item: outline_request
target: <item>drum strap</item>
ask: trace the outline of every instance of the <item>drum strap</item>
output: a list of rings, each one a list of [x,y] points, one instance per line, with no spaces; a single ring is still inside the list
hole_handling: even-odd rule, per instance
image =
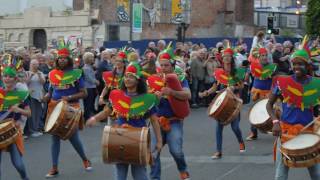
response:
[[[252,100],[255,101],[259,99],[266,98],[267,98],[270,93],[270,90],[265,90],[257,89],[253,87],[251,91],[252,93]]]

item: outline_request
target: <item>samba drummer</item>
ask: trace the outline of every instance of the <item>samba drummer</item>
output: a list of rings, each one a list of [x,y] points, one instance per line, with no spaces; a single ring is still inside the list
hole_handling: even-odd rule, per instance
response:
[[[276,159],[275,180],[284,180],[288,179],[288,175],[289,167],[285,165],[283,161],[286,157],[281,155],[280,149],[281,145],[298,135],[303,128],[305,132],[311,132],[314,130],[311,126],[307,128],[306,125],[313,121],[313,106],[319,103],[320,94],[319,90],[320,84],[320,79],[310,76],[312,73],[312,67],[310,57],[306,49],[302,49],[307,41],[305,38],[300,48],[293,53],[291,57],[291,61],[293,65],[294,74],[290,76],[281,76],[277,77],[277,85],[273,88],[267,104],[267,110],[273,121],[273,135],[279,137],[277,140],[276,153]],[[276,101],[277,97],[283,99],[282,108],[283,112],[279,121],[272,110],[273,105]],[[320,164],[317,163],[308,167],[309,173],[312,180],[320,180]]]
[[[270,93],[272,84],[272,76],[273,76],[275,72],[277,67],[276,64],[270,63],[268,61],[268,52],[266,48],[260,47],[262,48],[257,48],[253,50],[253,54],[257,54],[256,55],[258,59],[253,59],[251,63],[250,64],[250,69],[251,73],[254,78],[253,82],[253,86],[251,91],[252,95],[252,99],[255,103],[258,99],[269,98],[268,97]],[[251,126],[251,132],[247,138],[245,139],[249,141],[252,140],[256,140],[258,137],[258,133],[257,128],[252,125]]]
[[[160,99],[157,111],[161,128],[161,132],[163,140],[163,145],[168,144],[169,151],[175,162],[177,166],[181,180],[189,180],[190,176],[184,154],[183,149],[183,129],[184,119],[188,116],[190,112],[189,103],[188,101],[191,97],[191,95],[188,83],[185,78],[183,70],[179,67],[175,66],[176,62],[173,55],[170,43],[166,49],[159,54],[159,58],[160,71],[158,75],[161,79],[158,80],[163,83],[161,83],[155,81],[153,84],[161,84],[158,90],[154,92]],[[154,164],[151,167],[151,174],[150,172],[151,179],[161,180],[161,170],[160,153],[157,154]],[[152,144],[155,145],[155,139],[152,135]],[[153,76],[148,78],[148,82],[149,81]]]
[[[241,68],[236,69],[235,66],[234,52],[231,48],[227,47],[223,52],[223,68],[218,68],[214,71],[214,75],[216,80],[211,88],[203,92],[199,92],[199,97],[203,97],[208,96],[213,93],[217,91],[227,87],[233,91],[238,97],[243,86],[243,81],[245,77],[246,70]],[[213,159],[220,159],[222,156],[222,138],[224,125],[218,121],[216,124],[216,152],[210,157]],[[245,152],[245,145],[243,140],[242,133],[239,126],[240,120],[240,113],[231,123],[231,127],[239,143],[240,149],[240,153]]]
[[[135,62],[126,68],[125,74],[121,88],[111,91],[109,98],[110,102],[109,104],[109,108],[106,108],[102,111],[96,115],[92,117],[87,121],[86,125],[93,126],[97,122],[102,120],[108,117],[113,110],[116,114],[117,118],[116,122],[117,126],[124,128],[136,127],[141,128],[147,126],[146,119],[150,118],[151,124],[153,128],[156,135],[157,142],[156,147],[157,151],[160,152],[162,145],[162,140],[160,132],[160,127],[158,122],[158,118],[156,114],[157,97],[152,94],[148,94],[146,84],[144,80],[139,66]],[[142,165],[125,163],[118,163],[114,166],[116,167],[115,180],[126,180],[129,166],[131,167],[132,176],[134,180],[148,180],[146,166]],[[134,101],[134,104],[129,104]],[[136,156],[140,156],[137,153]]]
[[[1,155],[3,150],[9,151],[12,163],[20,175],[21,179],[26,180],[30,179],[27,176],[25,167],[23,159],[24,149],[24,145],[23,140],[22,131],[19,120],[20,120],[22,115],[29,117],[31,116],[31,112],[29,107],[25,101],[29,95],[28,91],[16,89],[17,77],[17,70],[22,68],[22,61],[10,54],[5,54],[2,58],[2,66],[4,67],[2,71],[2,80],[4,84],[4,88],[0,88],[1,103],[0,106],[0,115],[1,119],[0,122],[4,120],[4,121],[8,120],[13,119],[14,125],[17,129],[17,137],[14,142],[3,149],[0,150],[0,165],[1,163]],[[0,174],[0,180],[1,178],[1,172]],[[0,125],[4,125],[4,123]]]
[[[49,73],[49,77],[50,85],[49,92],[45,96],[43,100],[48,102],[50,98],[50,101],[48,105],[48,110],[47,114],[50,115],[52,111],[59,101],[65,101],[74,108],[78,109],[80,108],[79,99],[85,98],[87,95],[86,90],[84,87],[84,80],[82,74],[82,70],[78,69],[73,69],[73,61],[70,55],[70,51],[68,46],[60,46],[58,52],[58,57],[55,63],[55,68]],[[59,174],[58,167],[58,162],[60,151],[60,142],[61,138],[56,135],[52,135],[51,153],[52,163],[52,168],[45,177],[50,178],[55,177]],[[83,145],[80,139],[78,128],[76,130],[69,139],[70,142],[76,151],[82,159],[83,165],[86,171],[92,170],[91,162],[88,159],[85,153]],[[80,121],[79,128],[83,127],[83,123],[84,122]]]
[[[124,51],[119,51],[115,58],[114,69],[111,71],[107,71],[103,72],[102,77],[105,84],[105,86],[102,91],[99,97],[99,104],[101,105],[105,105],[109,100],[109,96],[110,92],[114,89],[120,89],[120,86],[122,82],[126,67],[127,57]],[[111,116],[111,120],[115,118],[115,114],[113,113],[109,116]],[[109,121],[108,120],[108,124],[110,124],[113,122]]]

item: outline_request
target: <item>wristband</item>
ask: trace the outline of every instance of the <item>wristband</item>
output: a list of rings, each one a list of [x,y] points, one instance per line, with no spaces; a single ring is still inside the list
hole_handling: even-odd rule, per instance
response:
[[[272,123],[275,124],[281,122],[277,119],[275,120],[273,120]]]

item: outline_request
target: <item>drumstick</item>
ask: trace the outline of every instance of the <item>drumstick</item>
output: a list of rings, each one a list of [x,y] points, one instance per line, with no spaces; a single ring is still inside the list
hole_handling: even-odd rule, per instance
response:
[[[288,159],[291,161],[292,161],[290,157],[279,148],[278,149],[280,152],[281,153]]]
[[[307,128],[314,124],[314,123],[317,119],[318,118],[314,118],[313,121],[312,121],[303,128],[299,133],[299,134],[306,130]]]

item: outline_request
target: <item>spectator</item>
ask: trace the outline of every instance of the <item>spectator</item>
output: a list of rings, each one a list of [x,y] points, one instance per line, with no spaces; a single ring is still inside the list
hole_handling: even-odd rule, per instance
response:
[[[42,135],[42,133],[38,131],[40,130],[40,124],[42,113],[42,107],[41,100],[43,97],[43,85],[45,82],[45,77],[43,73],[37,68],[39,68],[39,64],[38,60],[34,59],[30,61],[30,71],[27,71],[27,78],[26,80],[30,94],[30,106],[32,114],[30,119],[28,119],[27,123],[30,128],[32,138],[33,137],[37,137]]]
[[[290,72],[290,64],[289,62],[290,54],[287,54],[290,52],[285,52],[284,53],[282,44],[279,43],[275,44],[275,48],[273,54],[272,53],[273,63],[277,64],[278,69],[278,73],[281,74],[289,74]]]
[[[205,71],[203,67],[205,53],[203,50],[199,50],[193,57],[191,60],[190,69],[191,67],[192,86],[191,90],[192,96],[191,100],[192,104],[191,107],[193,108],[197,108],[199,107],[198,103],[199,105],[198,93],[204,89],[203,84],[204,86],[204,81]]]
[[[87,119],[92,116],[93,116],[95,111],[94,108],[95,99],[97,94],[96,91],[96,86],[99,85],[99,81],[95,78],[95,73],[93,69],[94,59],[94,54],[90,52],[86,52],[83,56],[84,64],[83,70],[84,74],[84,87],[86,88],[87,92],[87,96],[84,100],[84,115],[85,119]]]
[[[160,52],[165,49],[166,45],[166,42],[163,40],[159,40],[157,43],[157,47],[159,51]]]

